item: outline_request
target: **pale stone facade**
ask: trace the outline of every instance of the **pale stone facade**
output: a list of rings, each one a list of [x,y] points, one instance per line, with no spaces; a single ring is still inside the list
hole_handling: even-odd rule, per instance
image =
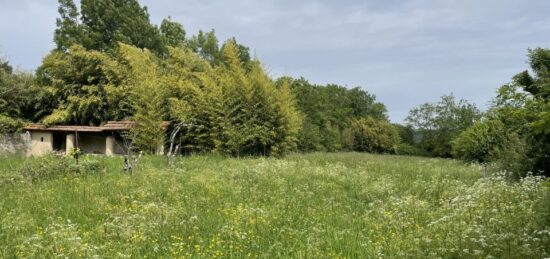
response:
[[[47,127],[41,124],[31,124],[24,128],[31,135],[31,144],[27,154],[34,156],[39,156],[53,152],[68,153],[74,148],[79,148],[82,152],[92,154],[102,154],[109,155],[124,154],[124,145],[121,137],[122,133],[129,130],[134,124],[132,121],[110,121],[102,126],[66,126],[64,125]],[[157,149],[157,154],[163,154],[164,145],[159,145]],[[168,123],[164,122],[161,127],[166,130]]]
[[[14,133],[12,134],[6,134],[0,135],[0,154],[6,154],[4,153],[13,154],[26,154],[29,152],[31,143],[31,138],[30,134],[26,133]]]
[[[27,155],[34,156],[39,156],[55,152],[68,153],[74,148],[78,147],[82,152],[92,154],[103,154],[108,155],[123,154],[122,141],[110,135],[94,133],[80,133],[77,138],[75,134],[64,134],[64,140],[62,144],[54,145],[54,133],[47,131],[30,131],[31,140],[31,144]]]
[[[37,131],[31,133],[31,146],[29,152],[30,156],[39,156],[44,155],[53,151],[53,136],[52,132],[44,132]]]

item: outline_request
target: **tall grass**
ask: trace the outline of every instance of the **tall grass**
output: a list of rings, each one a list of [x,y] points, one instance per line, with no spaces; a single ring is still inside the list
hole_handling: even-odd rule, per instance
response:
[[[497,173],[488,179],[482,179],[481,168],[452,160],[347,153],[343,154],[323,154],[293,155],[283,159],[250,158],[232,159],[204,156],[179,158],[173,168],[167,168],[163,157],[145,157],[134,175],[123,174],[121,157],[84,157],[101,165],[101,172],[92,174],[63,174],[33,182],[23,177],[9,183],[0,184],[0,257],[155,257],[351,257],[355,258],[390,257],[430,258],[435,257],[516,257],[537,258],[550,256],[549,191],[541,186],[541,179],[533,176],[513,184]],[[25,168],[24,161],[17,158],[1,158],[0,175],[12,175]],[[11,167],[3,164],[11,160]]]

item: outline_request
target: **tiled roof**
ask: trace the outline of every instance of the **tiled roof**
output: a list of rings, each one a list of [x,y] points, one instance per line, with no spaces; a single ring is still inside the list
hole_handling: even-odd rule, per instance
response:
[[[135,122],[131,121],[109,121],[101,127],[103,128],[101,129],[106,130],[114,131],[123,130],[128,130],[132,128],[135,124]]]
[[[24,128],[25,130],[34,131],[63,131],[72,132],[76,131],[81,132],[102,132],[102,127],[98,126],[88,126],[66,125],[58,125],[47,127],[45,125],[41,124],[29,124]]]
[[[31,131],[52,131],[75,132],[75,131],[82,132],[93,132],[116,131],[126,131],[131,129],[136,123],[132,121],[109,121],[102,126],[91,126],[69,125],[56,125],[47,127],[42,124],[29,124],[23,129]],[[170,122],[164,121],[161,126],[165,131],[168,127]]]

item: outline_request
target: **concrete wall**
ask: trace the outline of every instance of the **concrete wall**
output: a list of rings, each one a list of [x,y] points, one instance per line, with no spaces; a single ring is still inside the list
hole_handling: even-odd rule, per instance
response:
[[[60,150],[67,152],[77,145],[82,152],[90,154],[99,154],[116,155],[125,154],[124,149],[125,149],[123,141],[120,137],[114,137],[110,134],[102,133],[86,133],[78,132],[78,140],[75,139],[75,133],[69,133],[66,135],[65,144],[66,150]],[[38,156],[43,155],[54,151],[53,148],[54,137],[52,132],[44,131],[32,131],[30,134],[29,144],[27,150],[27,155]],[[0,153],[2,150],[2,143],[0,138]],[[107,143],[111,144],[110,145],[109,151],[107,147]]]
[[[127,153],[125,151],[124,141],[120,139],[116,138],[115,137],[114,150],[114,154],[123,154]]]
[[[106,146],[106,136],[102,134],[84,133],[78,133],[78,146],[84,153],[99,154],[105,154]]]
[[[53,151],[53,136],[52,132],[40,131],[35,131],[31,132],[31,146],[29,151],[29,155],[34,156],[40,156],[49,153]]]
[[[27,154],[30,148],[31,141],[30,134],[24,133],[16,133],[14,134],[8,134],[0,135],[0,154],[4,153],[15,154]]]

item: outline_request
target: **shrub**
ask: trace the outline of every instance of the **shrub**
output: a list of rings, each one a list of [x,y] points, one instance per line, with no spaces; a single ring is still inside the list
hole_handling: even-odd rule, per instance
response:
[[[298,150],[306,152],[317,151],[325,151],[325,147],[322,144],[322,136],[320,128],[309,120],[305,120],[301,129],[298,134],[298,142],[297,144]]]
[[[369,117],[367,118],[355,119],[350,122],[350,127],[343,133],[346,145],[353,151],[377,153],[395,153],[399,142],[399,136],[395,127],[387,122]]]
[[[88,159],[81,159],[78,164],[74,159],[67,157],[59,157],[52,155],[27,160],[20,170],[20,174],[34,182],[68,176],[77,176],[91,174],[97,174],[105,171],[105,167],[99,161]]]
[[[407,143],[400,143],[399,145],[398,143],[396,150],[396,154],[400,155],[419,156],[427,156],[429,155],[427,152],[420,148]]]
[[[397,129],[401,142],[405,144],[411,145],[415,145],[415,130],[409,125],[405,126],[400,124],[394,123],[395,124],[391,124]]]
[[[20,119],[16,119],[0,114],[0,134],[7,133],[12,133],[20,131],[23,127],[24,126],[24,122]]]
[[[452,141],[452,153],[454,157],[465,160],[470,161],[494,163],[498,169],[513,172],[518,175],[525,173],[531,166],[531,162],[527,155],[528,148],[524,140],[519,137],[515,132],[508,131],[503,123],[498,120],[486,120],[477,122],[468,128]]]
[[[483,121],[479,121],[473,124],[473,125],[462,132],[451,142],[452,146],[452,153],[454,157],[470,161],[487,162],[489,154],[495,147],[503,142],[506,132],[504,125],[499,120],[485,120]]]
[[[488,161],[494,163],[497,169],[506,171],[511,173],[514,178],[524,177],[528,171],[532,169],[533,161],[528,155],[529,149],[527,143],[516,134],[507,134],[503,140],[503,141],[494,147],[488,155]]]

